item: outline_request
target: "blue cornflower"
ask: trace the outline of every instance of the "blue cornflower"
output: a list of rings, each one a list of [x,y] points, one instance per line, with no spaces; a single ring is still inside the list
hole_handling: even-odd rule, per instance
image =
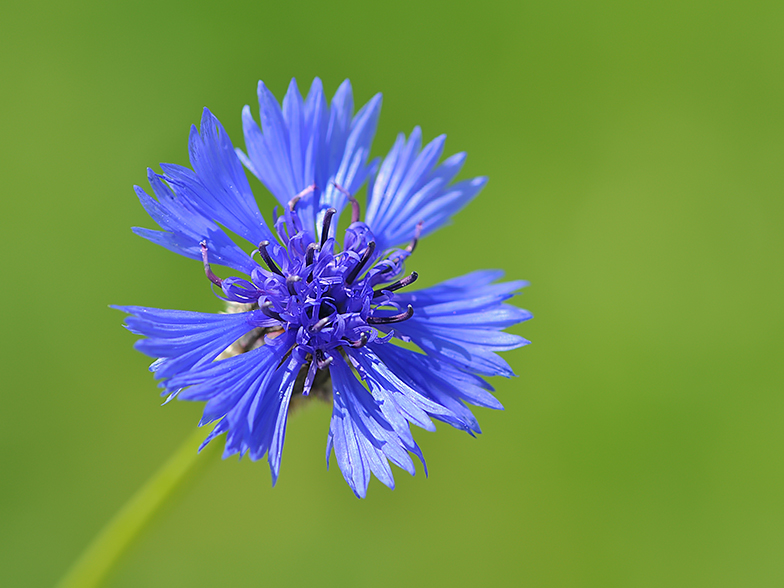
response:
[[[528,311],[503,303],[526,284],[521,281],[497,283],[503,272],[482,270],[419,291],[408,291],[418,273],[405,274],[404,265],[422,237],[442,226],[484,187],[485,177],[452,183],[466,157],[462,152],[439,163],[446,138],[441,135],[423,148],[418,126],[407,139],[402,133],[384,159],[368,161],[382,100],[378,94],[354,115],[351,85],[344,81],[328,107],[320,80],[316,79],[304,101],[293,79],[281,107],[261,81],[258,88],[261,129],[246,105],[242,116],[247,153],[235,149],[218,120],[205,108],[199,132],[194,125],[188,138],[191,168],[162,164],[163,175],[147,170],[154,198],[135,186],[142,205],[163,231],[135,228],[134,232],[174,252],[203,262],[205,273],[230,308],[224,315],[131,306],[115,307],[127,313],[126,328],[144,337],[135,348],[158,359],[150,366],[167,397],[207,402],[200,425],[218,421],[205,443],[226,432],[225,457],[237,453],[258,460],[267,454],[274,484],[278,476],[288,413],[294,400],[310,396],[331,397],[333,408],[327,443],[327,463],[332,449],[345,479],[358,497],[365,496],[371,472],[390,488],[395,487],[389,461],[414,475],[413,455],[425,462],[410,432],[410,423],[434,431],[433,417],[473,434],[481,431],[467,404],[502,409],[483,376],[514,375],[507,363],[496,354],[528,343],[502,329],[531,317]],[[269,226],[262,217],[248,183],[242,164],[270,190],[283,207]],[[337,219],[348,204],[352,220],[341,240],[336,236]],[[245,277],[217,277],[210,264],[220,264],[241,272]],[[355,194],[367,181],[368,200],[364,222]],[[256,247],[251,256],[230,238],[224,227]]]

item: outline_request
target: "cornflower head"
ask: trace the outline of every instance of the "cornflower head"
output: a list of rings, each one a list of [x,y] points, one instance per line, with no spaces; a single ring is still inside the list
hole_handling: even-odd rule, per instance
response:
[[[365,497],[371,473],[391,489],[395,486],[389,461],[414,475],[413,455],[425,462],[410,430],[410,423],[434,431],[433,418],[473,434],[481,431],[467,404],[502,409],[483,377],[514,374],[498,353],[529,342],[502,329],[531,317],[529,312],[504,303],[526,284],[521,281],[495,283],[503,274],[496,270],[477,271],[422,290],[411,291],[417,272],[406,273],[405,265],[421,238],[443,226],[484,187],[485,177],[453,182],[466,158],[461,152],[440,162],[446,136],[438,137],[424,147],[418,126],[407,139],[402,133],[384,159],[368,161],[382,98],[376,95],[354,115],[350,82],[342,83],[328,107],[320,80],[315,79],[305,100],[293,79],[281,107],[261,81],[258,87],[261,129],[246,105],[242,114],[246,151],[235,150],[220,122],[205,108],[199,129],[192,127],[189,140],[190,168],[162,163],[163,175],[147,170],[154,198],[135,186],[142,205],[162,230],[135,228],[136,233],[174,252],[201,261],[214,290],[229,305],[227,313],[213,314],[132,306],[115,306],[128,314],[127,329],[144,337],[135,348],[156,358],[150,368],[168,398],[207,402],[199,426],[218,421],[202,446],[226,432],[224,457],[238,453],[256,461],[267,455],[274,485],[279,472],[288,414],[294,403],[317,396],[333,402],[327,444],[327,464],[332,450],[346,481],[358,497]],[[269,225],[261,215],[244,172],[243,165],[267,187],[280,204]],[[245,277],[218,277],[211,264],[219,264],[240,272]],[[348,206],[351,222],[343,235],[337,235],[338,218]],[[230,238],[224,227],[254,247],[250,255]],[[355,195],[366,182],[368,195],[365,215]]]

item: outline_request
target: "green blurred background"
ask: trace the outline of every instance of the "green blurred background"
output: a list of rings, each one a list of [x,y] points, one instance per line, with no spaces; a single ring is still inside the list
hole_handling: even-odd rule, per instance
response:
[[[505,355],[520,377],[494,382],[506,412],[476,410],[485,434],[476,439],[441,425],[437,433],[414,432],[428,460],[430,478],[397,472],[395,492],[373,480],[366,501],[356,500],[334,464],[328,473],[323,463],[330,407],[314,405],[290,422],[279,485],[271,489],[267,464],[203,455],[202,467],[133,546],[106,583],[113,588],[231,586],[784,586],[784,397],[781,384],[784,136],[784,4],[691,2],[395,3],[20,2],[5,6],[0,24],[3,316],[2,356],[4,425],[0,431],[0,585],[51,586],[97,532],[190,433],[202,405],[176,402],[162,408],[155,384],[112,303],[219,311],[199,265],[133,236],[130,225],[152,226],[130,188],[146,182],[145,168],[161,162],[187,163],[187,132],[207,105],[220,119],[237,145],[243,145],[239,112],[244,104],[256,106],[255,85],[260,78],[281,98],[292,75],[304,90],[318,74],[330,96],[346,76],[353,82],[357,105],[381,90],[385,98],[374,150],[383,155],[399,132],[422,124],[426,140],[446,131],[448,152],[469,152],[464,176],[489,175],[489,187],[452,225],[422,243],[413,264],[425,286],[482,267],[500,267],[533,283],[517,301],[537,317],[516,329],[535,344]],[[262,211],[269,214],[273,200],[254,180]]]

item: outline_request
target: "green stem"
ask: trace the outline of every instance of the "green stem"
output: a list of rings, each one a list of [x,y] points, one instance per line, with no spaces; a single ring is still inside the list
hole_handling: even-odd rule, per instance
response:
[[[92,588],[97,587],[133,541],[150,521],[166,500],[184,479],[197,461],[197,449],[206,436],[204,429],[196,429],[163,465],[130,499],[93,540],[56,587],[59,588]]]

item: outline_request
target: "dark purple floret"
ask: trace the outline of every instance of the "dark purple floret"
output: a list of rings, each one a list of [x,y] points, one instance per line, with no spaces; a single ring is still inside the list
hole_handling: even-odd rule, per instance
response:
[[[259,268],[252,273],[250,282],[243,280],[220,280],[209,267],[209,247],[205,242],[201,245],[206,275],[212,283],[221,287],[227,301],[255,305],[266,316],[279,322],[279,329],[296,333],[297,344],[292,353],[304,365],[315,363],[319,370],[327,368],[333,360],[333,355],[346,347],[359,349],[371,342],[387,338],[370,325],[386,325],[401,322],[414,316],[412,305],[400,306],[395,302],[393,292],[413,283],[417,276],[416,272],[402,279],[395,281],[403,272],[405,259],[411,254],[409,249],[397,250],[384,259],[376,253],[373,232],[362,222],[354,221],[346,231],[342,250],[336,251],[335,241],[329,234],[335,209],[325,210],[319,239],[304,229],[297,215],[297,203],[319,192],[314,188],[292,199],[288,208],[276,221],[275,228],[281,246],[273,247],[267,239],[259,244],[258,252],[268,269]]]

